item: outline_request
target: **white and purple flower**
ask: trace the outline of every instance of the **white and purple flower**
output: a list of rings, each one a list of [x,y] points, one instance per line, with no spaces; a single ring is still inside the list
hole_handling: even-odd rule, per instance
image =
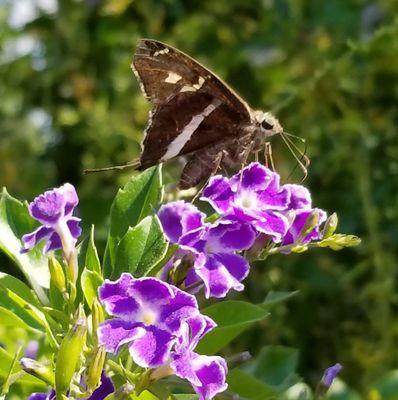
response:
[[[163,365],[170,357],[171,350],[180,334],[182,324],[185,319],[199,315],[198,305],[194,296],[185,292],[156,278],[140,278],[136,279],[127,273],[123,273],[119,279],[113,282],[106,280],[99,290],[99,296],[107,311],[113,318],[104,322],[98,329],[99,340],[108,352],[117,353],[122,345],[128,344],[130,353],[135,363],[143,367],[157,367]]]
[[[80,219],[72,215],[74,210],[78,203],[78,197],[75,189],[73,185],[67,183],[62,186],[48,191],[35,198],[33,202],[29,204],[29,212],[31,216],[42,224],[42,225],[33,232],[22,236],[23,246],[22,251],[27,251],[31,249],[41,240],[46,240],[46,244],[44,248],[44,252],[63,248],[65,254],[69,254],[73,251],[77,239],[81,233],[81,229],[79,225]]]
[[[212,224],[204,224],[204,215],[192,205],[178,201],[162,206],[158,214],[167,238],[173,243],[177,243],[184,252],[192,254],[194,259],[193,268],[188,272],[185,282],[186,286],[190,286],[202,281],[205,287],[205,297],[224,297],[230,289],[241,291],[244,287],[241,282],[245,279],[249,272],[249,265],[245,258],[235,253],[250,248],[254,241],[256,236],[255,230],[247,223],[231,219],[222,219]]]
[[[290,191],[285,187],[280,185],[280,179],[279,175],[258,163],[252,163],[240,172],[236,174],[230,179],[220,176],[216,176],[210,179],[209,183],[203,192],[202,200],[209,202],[217,212],[226,216],[231,215],[243,222],[250,223],[257,231],[268,235],[277,243],[281,242],[289,227],[289,221],[284,212],[287,209],[290,202]]]
[[[211,399],[217,394],[227,389],[226,377],[228,370],[226,362],[222,357],[201,355],[193,352],[202,337],[215,327],[214,322],[207,317],[199,316],[190,319],[184,322],[181,335],[172,354],[172,361],[170,366],[176,375],[189,381],[201,400]]]
[[[227,388],[226,380],[227,366],[223,358],[215,356],[205,356],[197,354],[193,351],[201,338],[208,332],[216,326],[213,320],[200,314],[195,297],[179,289],[156,278],[135,278],[124,272],[119,279],[113,282],[107,280],[99,290],[99,296],[107,311],[113,318],[102,323],[98,329],[99,340],[108,352],[115,353],[124,345],[128,345],[133,361],[140,366],[148,368],[155,368],[152,374],[152,379],[157,379],[163,376],[174,374],[189,381],[199,396],[200,400],[208,400]]]

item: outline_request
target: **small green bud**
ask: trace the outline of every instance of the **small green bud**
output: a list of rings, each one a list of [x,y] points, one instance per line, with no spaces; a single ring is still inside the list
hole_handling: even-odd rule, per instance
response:
[[[293,246],[290,250],[292,251],[290,252],[297,253],[302,253],[308,250],[308,246],[304,245],[297,245]]]
[[[63,294],[66,290],[66,281],[64,272],[62,267],[55,257],[49,257],[48,261],[48,265],[50,273],[51,283]]]
[[[86,339],[87,325],[82,308],[79,308],[77,320],[61,342],[58,353],[56,362],[55,377],[55,384],[57,395],[58,396],[65,394],[69,387],[72,380],[73,376],[77,369],[79,364],[80,358],[82,354]]]
[[[88,389],[94,391],[99,385],[101,381],[101,376],[106,356],[106,352],[103,346],[99,346],[94,350],[93,357],[89,366],[87,370],[86,378],[86,382]]]
[[[337,251],[342,249],[345,247],[353,247],[358,245],[361,243],[361,239],[356,236],[353,235],[335,234],[323,240],[318,243],[319,248],[320,247],[328,247],[332,249]]]
[[[322,238],[325,239],[333,235],[337,227],[338,223],[338,217],[336,213],[334,213],[329,216],[324,225],[322,234]]]
[[[21,368],[26,372],[31,375],[32,375],[41,380],[47,384],[52,387],[54,386],[54,373],[52,368],[48,365],[43,364],[33,359],[23,357],[20,361]]]
[[[94,298],[92,306],[92,312],[91,316],[92,322],[92,330],[93,336],[97,341],[97,330],[100,324],[105,320],[104,311],[102,306],[98,300],[97,298]]]

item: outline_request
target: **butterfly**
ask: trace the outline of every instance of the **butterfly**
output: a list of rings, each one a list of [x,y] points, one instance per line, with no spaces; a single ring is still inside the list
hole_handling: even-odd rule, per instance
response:
[[[180,156],[186,156],[188,160],[181,174],[179,185],[181,189],[187,189],[207,180],[221,167],[230,167],[244,164],[252,153],[258,153],[272,135],[283,134],[283,129],[277,119],[269,112],[252,110],[246,102],[216,75],[185,53],[159,41],[150,39],[140,39],[131,65],[143,93],[152,105],[143,142],[143,150],[139,161],[134,161],[126,165],[85,171],[90,172],[110,169],[132,167],[142,170]]]

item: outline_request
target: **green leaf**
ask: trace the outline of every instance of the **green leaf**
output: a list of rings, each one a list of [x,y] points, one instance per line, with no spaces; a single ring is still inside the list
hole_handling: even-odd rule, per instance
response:
[[[252,375],[264,383],[275,388],[282,390],[286,389],[294,384],[298,382],[296,371],[298,364],[298,350],[282,346],[266,346],[261,351],[255,362],[250,368]]]
[[[38,295],[42,302],[48,302],[43,288],[49,288],[49,274],[47,264],[47,258],[42,254],[41,249],[37,247],[26,253],[20,253],[22,244],[21,237],[25,234],[34,230],[36,225],[28,212],[27,204],[19,201],[8,194],[4,187],[0,197],[0,250],[12,259],[24,274]]]
[[[212,318],[218,325],[215,329],[207,334],[201,341],[197,349],[199,353],[206,354],[211,354],[217,352],[230,342],[241,333],[257,321],[261,321],[270,314],[261,307],[244,301],[223,301],[205,308],[202,312]]]
[[[4,349],[0,346],[0,379],[3,380],[6,378],[10,371],[13,361],[13,357]],[[24,385],[37,385],[41,387],[44,387],[43,383],[38,379],[32,376],[28,375],[21,373],[22,369],[21,368],[17,363],[12,370],[14,374],[19,372],[21,375],[18,380],[18,382]]]
[[[167,251],[167,243],[162,230],[160,222],[157,216],[148,216],[133,228],[129,228],[127,232],[120,242],[117,248],[115,260],[115,267],[112,275],[115,279],[123,272],[129,272],[136,277],[140,277],[148,274],[155,265],[163,258]]]
[[[228,390],[233,392],[239,395],[240,397],[252,400],[276,400],[280,398],[279,395],[280,392],[276,389],[271,387],[252,376],[243,371],[239,369],[234,369],[228,373],[227,378],[228,386],[229,384]]]
[[[7,274],[0,271],[0,284],[17,294],[20,298],[24,299],[28,303],[36,305],[40,305],[39,301],[33,291],[23,282],[13,276]],[[4,305],[2,303],[3,298],[0,295],[0,305]]]
[[[148,169],[138,175],[132,177],[130,181],[123,188],[119,190],[112,204],[110,214],[110,227],[104,260],[104,273],[105,277],[110,277],[115,266],[115,260],[117,247],[120,241],[127,232],[130,226],[134,226],[157,209],[158,205],[161,201],[162,193],[161,170],[159,166]]]
[[[174,394],[173,397],[173,399],[180,400],[198,400],[198,396],[194,394]]]
[[[98,288],[102,285],[103,281],[102,276],[98,272],[94,271],[84,268],[81,277],[81,285],[84,296],[90,308],[92,307],[93,300],[98,294]]]
[[[41,320],[32,309],[32,306],[38,306],[38,301],[26,285],[17,279],[4,273],[0,273],[0,305],[9,310],[34,329],[42,329],[44,326]]]
[[[295,291],[285,291],[287,292],[279,291],[270,291],[267,295],[264,301],[260,306],[261,306],[268,309],[270,307],[283,302],[297,295],[300,292],[297,290]]]
[[[94,236],[94,225],[92,225],[91,228],[90,235],[87,246],[85,262],[85,266],[88,270],[97,272],[97,273],[101,274],[101,264],[99,259],[97,250],[95,245]]]
[[[11,311],[5,308],[0,306],[0,317],[1,325],[4,326],[9,327],[20,328],[28,330],[32,330],[32,328],[25,322],[14,313]]]

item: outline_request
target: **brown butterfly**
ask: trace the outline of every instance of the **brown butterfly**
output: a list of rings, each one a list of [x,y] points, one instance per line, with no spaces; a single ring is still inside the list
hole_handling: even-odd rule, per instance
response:
[[[132,68],[140,84],[142,91],[152,105],[143,143],[143,150],[139,161],[134,161],[126,165],[85,171],[90,172],[131,167],[141,170],[182,155],[189,157],[180,179],[180,188],[185,189],[190,188],[207,179],[221,166],[226,167],[244,164],[250,154],[260,152],[271,135],[280,134],[284,138],[282,126],[270,112],[255,111],[217,76],[186,54],[170,46],[158,41],[149,39],[140,39],[133,59]]]

